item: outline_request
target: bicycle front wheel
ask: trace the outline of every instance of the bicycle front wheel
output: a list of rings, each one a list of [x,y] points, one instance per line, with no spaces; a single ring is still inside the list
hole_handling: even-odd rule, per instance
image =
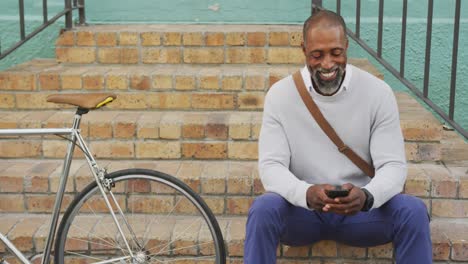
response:
[[[111,214],[96,182],[91,183],[75,198],[65,213],[58,230],[55,248],[55,263],[208,263],[225,264],[225,247],[219,226],[213,214],[197,193],[181,181],[169,175],[157,171],[142,169],[130,169],[110,173],[106,178],[112,180],[111,193],[106,192],[115,215],[115,219]]]

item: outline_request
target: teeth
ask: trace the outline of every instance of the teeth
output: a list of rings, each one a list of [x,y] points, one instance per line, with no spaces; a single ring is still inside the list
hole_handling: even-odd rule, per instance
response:
[[[325,73],[321,72],[321,75],[325,77],[325,78],[329,78],[333,76],[335,73],[335,71],[331,71],[333,72]]]

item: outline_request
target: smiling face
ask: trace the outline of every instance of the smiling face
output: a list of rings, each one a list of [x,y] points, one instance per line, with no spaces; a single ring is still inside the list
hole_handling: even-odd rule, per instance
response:
[[[347,54],[348,42],[346,38],[345,33],[342,27],[338,25],[327,25],[326,23],[318,22],[316,24],[311,26],[306,35],[305,40],[302,46],[306,59],[306,63],[309,69],[314,86],[318,91],[324,95],[332,95],[337,91],[344,77],[347,60]]]

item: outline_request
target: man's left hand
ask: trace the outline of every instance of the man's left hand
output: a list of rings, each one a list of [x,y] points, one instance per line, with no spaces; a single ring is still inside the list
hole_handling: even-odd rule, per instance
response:
[[[331,212],[339,214],[348,215],[353,215],[359,212],[363,207],[366,200],[366,196],[364,192],[359,188],[350,183],[342,185],[342,189],[346,189],[350,190],[348,196],[336,198],[334,199],[337,204],[326,204],[323,209],[324,212]]]

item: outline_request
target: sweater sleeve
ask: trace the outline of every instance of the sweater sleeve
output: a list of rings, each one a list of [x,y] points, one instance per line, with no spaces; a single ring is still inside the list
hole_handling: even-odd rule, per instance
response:
[[[370,146],[370,151],[376,173],[373,179],[365,187],[374,197],[374,203],[373,208],[378,208],[403,190],[407,174],[407,170],[405,153],[404,142],[400,126],[399,114],[395,96],[389,87],[385,88],[386,93],[377,107],[371,129]]]
[[[291,155],[289,143],[278,115],[275,114],[275,107],[270,89],[265,99],[263,118],[261,130],[259,138],[259,174],[264,187],[267,192],[273,192],[279,194],[292,204],[298,206],[308,209],[306,198],[307,189],[312,185],[300,180],[290,172],[289,168]]]

